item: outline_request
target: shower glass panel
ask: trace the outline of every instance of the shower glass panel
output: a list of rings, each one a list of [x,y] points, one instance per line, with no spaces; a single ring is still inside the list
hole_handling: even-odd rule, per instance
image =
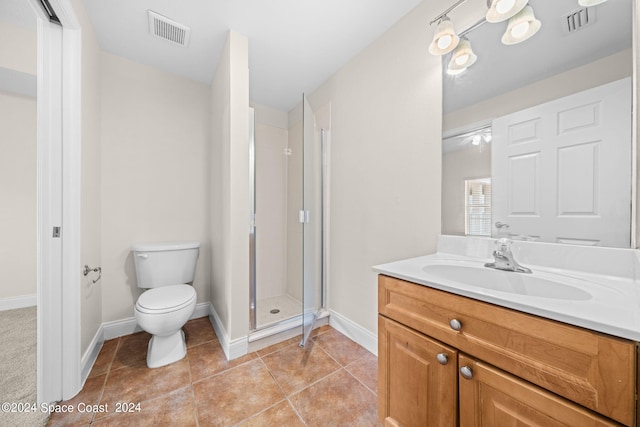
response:
[[[290,125],[287,129],[261,122],[259,111],[249,111],[250,131],[249,148],[250,218],[249,239],[250,269],[250,326],[249,343],[302,326],[303,338],[300,345],[305,344],[322,304],[322,283],[323,177],[324,163],[322,134],[316,129],[314,115],[307,100],[303,96],[302,111],[302,120]]]
[[[302,313],[303,323],[302,327],[303,337],[300,345],[304,346],[314,325],[319,310],[321,306],[322,285],[322,242],[323,212],[322,201],[323,189],[322,185],[323,177],[323,154],[321,137],[316,139],[315,118],[307,97],[303,95],[303,191],[303,207],[299,217],[303,225],[303,302]]]

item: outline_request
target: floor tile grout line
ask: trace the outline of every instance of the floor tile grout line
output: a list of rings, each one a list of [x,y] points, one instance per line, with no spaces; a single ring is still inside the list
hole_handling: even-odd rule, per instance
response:
[[[187,360],[189,375],[189,387],[194,409],[194,414],[196,421],[196,426],[199,427],[199,418],[197,401],[196,401],[194,388],[193,385],[193,376],[192,371],[191,360],[189,357],[189,348],[187,348],[185,357]]]
[[[239,367],[243,366],[255,361],[260,357],[258,355],[257,357],[247,360],[247,361],[231,367],[228,367],[220,371],[214,373],[210,375],[197,380],[192,384],[194,385],[200,383],[206,380],[212,379],[212,378],[228,372],[234,370]],[[250,354],[252,353],[247,353]]]
[[[116,357],[122,343],[121,337],[117,337],[117,341],[115,351],[114,349],[113,355],[106,371],[104,380],[97,400],[97,404],[100,405],[106,389],[106,385],[112,370],[113,363]],[[89,423],[89,426],[93,424],[96,420],[96,413],[94,412]],[[84,390],[84,384],[83,387]]]
[[[259,355],[259,358],[265,368],[274,382],[278,387],[283,395],[285,400],[295,413],[304,426],[308,426],[306,422],[294,404],[290,401],[289,397],[275,377],[264,360]],[[268,353],[271,354],[273,353]]]

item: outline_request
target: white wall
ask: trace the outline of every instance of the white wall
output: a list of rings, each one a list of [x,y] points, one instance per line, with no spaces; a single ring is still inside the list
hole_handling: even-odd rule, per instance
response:
[[[267,107],[254,105],[256,116],[255,136],[256,168],[256,234],[257,300],[282,295],[286,292],[287,250],[287,157],[285,153],[288,143],[287,114]]]
[[[376,264],[428,253],[435,250],[440,227],[441,147],[441,61],[426,52],[430,34],[427,23],[441,11],[441,4],[423,2],[338,72],[309,97],[315,110],[331,102],[331,211],[329,291],[329,308],[373,333],[377,330],[377,298],[376,275],[370,268]]]
[[[136,284],[135,270],[130,249],[133,243],[179,240],[196,240],[202,242],[194,285],[198,295],[198,302],[210,301],[211,247],[208,215],[210,202],[209,172],[210,168],[209,87],[108,53],[103,53],[102,58],[102,263],[103,270],[102,289],[102,322],[132,317],[134,304],[141,291]]]
[[[3,232],[0,241],[0,299],[29,296],[29,301],[36,293],[36,172],[36,99],[32,97],[22,96],[13,92],[12,81],[8,81],[6,89],[12,92],[5,92],[0,89],[0,157],[0,197],[2,201],[0,212],[0,222],[3,226]],[[35,83],[37,43],[35,30],[0,21],[0,68],[27,78],[31,77]]]
[[[287,163],[287,263],[286,293],[302,302],[302,258],[303,246],[302,235],[303,229],[298,217],[302,204],[302,131],[301,115],[297,120],[293,120],[290,112],[289,117],[288,146],[292,154],[288,156]]]
[[[211,102],[211,114],[209,118],[212,133],[210,166],[211,170],[211,233],[212,239],[211,302],[219,322],[217,327],[223,329],[223,349],[228,352],[228,343],[246,338],[249,328],[249,155],[249,87],[248,64],[248,39],[239,33],[230,31],[214,77],[209,95]],[[232,357],[237,355],[226,353]]]

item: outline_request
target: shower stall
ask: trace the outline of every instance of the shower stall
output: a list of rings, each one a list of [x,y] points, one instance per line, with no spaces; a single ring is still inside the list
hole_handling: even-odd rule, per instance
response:
[[[315,127],[314,115],[307,99],[303,95],[302,110],[302,121],[285,130],[263,125],[255,121],[253,109],[250,113],[250,190],[251,215],[250,238],[250,342],[259,339],[294,329],[302,334],[301,346],[305,344],[317,318],[324,315],[325,248],[324,243],[327,158],[325,154],[327,149],[326,132]]]

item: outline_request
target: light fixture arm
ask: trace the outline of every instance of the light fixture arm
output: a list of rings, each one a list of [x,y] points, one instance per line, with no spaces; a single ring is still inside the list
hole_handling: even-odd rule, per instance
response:
[[[456,3],[440,14],[435,17],[429,24],[430,25],[431,25],[436,22],[438,22],[449,13],[466,1],[467,0],[458,0]]]

